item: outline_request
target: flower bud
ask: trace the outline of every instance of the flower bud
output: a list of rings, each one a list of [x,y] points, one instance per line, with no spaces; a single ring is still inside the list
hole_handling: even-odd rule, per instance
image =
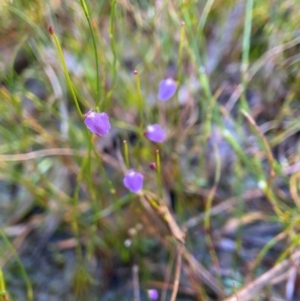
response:
[[[156,171],[157,170],[156,163],[155,162],[151,162],[149,165],[149,168]]]

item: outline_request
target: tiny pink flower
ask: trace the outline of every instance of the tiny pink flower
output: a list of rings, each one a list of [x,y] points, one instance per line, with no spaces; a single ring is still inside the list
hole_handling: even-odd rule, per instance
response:
[[[161,81],[159,85],[159,91],[157,96],[160,101],[166,101],[172,97],[175,93],[177,89],[177,83],[172,78],[168,78],[166,79]]]
[[[160,143],[164,141],[166,137],[166,133],[165,132],[158,123],[153,125],[148,125],[146,129],[145,134],[146,138],[153,142],[158,143]]]
[[[91,132],[101,137],[106,135],[109,131],[111,127],[108,116],[106,113],[97,113],[92,110],[91,110],[84,116],[85,118],[84,123]]]
[[[123,183],[126,188],[130,191],[134,193],[136,193],[143,189],[143,185],[144,177],[141,173],[135,172],[135,171],[131,169],[126,174],[123,180]]]
[[[147,289],[148,298],[151,300],[157,300],[159,296],[158,291],[155,289],[149,289],[148,291]]]

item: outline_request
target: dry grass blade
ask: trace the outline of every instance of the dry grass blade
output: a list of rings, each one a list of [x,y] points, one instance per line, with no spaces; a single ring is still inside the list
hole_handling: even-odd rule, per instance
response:
[[[185,234],[180,228],[170,212],[167,206],[163,204],[162,205],[162,201],[159,201],[148,194],[145,194],[143,198],[140,198],[143,205],[150,212],[149,207],[151,206],[155,213],[163,223],[167,226],[169,234],[173,236],[178,241],[183,243],[184,242]],[[149,205],[151,205],[147,207],[147,203]]]
[[[185,234],[179,227],[175,220],[172,216],[168,209],[165,205],[159,203],[150,196],[145,194],[144,197],[140,198],[142,204],[148,212],[151,208],[155,210],[155,214],[151,214],[153,219],[155,215],[156,224],[163,224],[166,226],[156,229],[160,235],[160,236],[164,236],[167,227],[168,234],[175,238],[181,246],[182,250],[179,248],[177,260],[177,273],[178,275],[178,270],[181,266],[181,252],[183,258],[187,264],[186,269],[191,276],[199,282],[203,282],[213,291],[219,296],[223,296],[223,291],[218,284],[215,278],[205,269],[183,245],[184,239]],[[174,286],[173,294],[175,291],[177,295],[177,293],[179,282]],[[175,283],[176,281],[176,274],[175,276]],[[177,279],[179,277],[177,274]]]
[[[287,276],[286,291],[285,293],[287,301],[291,301],[293,298],[293,297],[296,287],[297,269],[294,267],[293,267],[288,271]]]
[[[246,286],[246,287],[239,291],[234,295],[230,297],[225,299],[224,301],[237,301],[241,300],[244,301],[253,300],[253,296],[258,293],[275,278],[288,270],[286,269],[288,269],[293,266],[293,262],[298,260],[300,257],[300,251],[296,251],[291,257],[291,260],[287,259],[282,262],[278,264],[273,268]]]
[[[138,275],[139,271],[139,267],[136,265],[135,264],[132,268],[133,278],[134,295],[134,301],[140,301],[140,292],[139,277]]]
[[[198,281],[205,283],[210,289],[220,297],[224,297],[224,293],[223,291],[220,287],[217,281],[195,258],[184,246],[183,253],[183,257],[186,262],[188,266],[188,272],[194,277],[192,278],[198,279]]]
[[[73,156],[86,157],[87,155],[87,151],[83,150],[79,150],[68,148],[49,148],[51,149],[46,149],[34,151],[26,153],[12,154],[0,155],[0,162],[5,161],[3,162],[10,161],[23,161],[32,160],[38,158],[50,156]],[[109,155],[102,153],[101,154],[101,159],[106,163],[110,165],[115,168],[119,168],[119,164],[114,158]]]
[[[165,271],[165,275],[163,284],[162,289],[162,291],[160,301],[165,301],[167,296],[167,292],[171,284],[170,283],[171,275],[173,267],[173,264],[175,260],[175,253],[174,255],[171,249],[169,262]],[[173,291],[173,288],[172,289]]]
[[[182,262],[182,255],[183,247],[184,247],[183,243],[180,243],[178,247],[176,263],[177,263],[176,266],[174,284],[174,286],[170,300],[171,301],[175,301],[178,291],[180,281],[180,277]]]
[[[272,183],[273,179],[275,175],[274,164],[275,162],[270,145],[267,139],[261,131],[257,125],[255,121],[246,111],[242,111],[243,114],[254,129],[256,133],[260,138],[262,140],[266,150],[266,153],[270,168],[270,172],[268,181],[269,187]]]
[[[234,209],[237,203],[239,198],[238,197],[234,197],[220,203],[220,204],[215,206],[211,208],[209,213],[211,217],[215,216],[226,211],[230,212],[230,211]],[[202,213],[198,215],[198,216],[190,218],[183,226],[185,228],[189,229],[193,228],[203,221],[205,217],[205,213]],[[261,190],[256,188],[248,191],[243,194],[242,197],[245,202],[248,201],[261,197],[263,194]]]

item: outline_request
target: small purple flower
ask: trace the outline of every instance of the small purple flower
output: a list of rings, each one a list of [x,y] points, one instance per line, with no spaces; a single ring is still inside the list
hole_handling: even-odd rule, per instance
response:
[[[132,192],[135,193],[139,192],[143,187],[144,176],[140,173],[136,172],[135,171],[131,169],[126,174],[123,180],[123,183],[126,188]]]
[[[92,110],[91,110],[86,114],[84,115],[85,119],[84,122],[88,129],[93,133],[101,137],[107,134],[109,131],[111,127],[108,116],[106,113],[97,113]]]
[[[165,132],[158,123],[153,125],[148,125],[145,132],[145,136],[151,141],[156,143],[160,143],[164,141],[166,137],[166,133]]]
[[[160,101],[166,101],[172,97],[175,93],[177,88],[177,83],[172,78],[168,78],[166,79],[161,81],[159,85],[159,91],[157,96]]]
[[[148,291],[147,289],[148,298],[152,300],[157,300],[159,296],[158,291],[155,289],[149,289]]]

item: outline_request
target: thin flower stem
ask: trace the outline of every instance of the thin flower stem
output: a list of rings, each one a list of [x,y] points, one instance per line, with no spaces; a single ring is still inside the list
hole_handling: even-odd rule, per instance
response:
[[[129,158],[128,145],[126,140],[124,140],[123,142],[124,150],[124,154],[126,167],[128,170],[129,166]]]
[[[245,93],[248,81],[249,56],[250,50],[251,34],[252,20],[253,4],[253,0],[247,0],[246,11],[244,27],[243,41],[242,45],[242,57],[241,70],[240,68],[242,78],[241,87],[242,88],[240,88],[242,92],[241,97],[240,107],[245,110],[249,112],[249,107],[246,98]],[[240,123],[242,122],[241,118],[241,114],[240,117]]]
[[[201,144],[202,144],[203,149],[206,149],[209,136],[211,132],[211,124],[213,119],[218,118],[218,112],[214,113],[213,109],[215,104],[212,94],[208,75],[206,71],[200,50],[199,43],[203,43],[203,37],[199,40],[194,38],[195,32],[197,32],[196,28],[193,27],[193,21],[192,14],[193,10],[187,5],[183,5],[182,13],[185,23],[186,32],[187,36],[187,41],[190,45],[191,54],[194,59],[195,65],[197,66],[198,72],[199,81],[201,85],[203,92],[203,98],[199,98],[199,105],[203,108],[204,127],[204,138]],[[205,171],[207,170],[205,161],[203,156],[201,157],[199,166]],[[202,102],[200,99],[203,99]]]
[[[95,185],[93,185],[92,180],[92,159],[91,161],[92,155],[92,143],[89,143],[88,148],[87,167],[88,171],[87,174],[91,176],[87,176],[87,182],[91,196],[92,200],[93,211],[94,217],[93,227],[91,227],[92,235],[97,235],[97,221],[96,217],[98,213],[102,210],[99,200],[99,197],[96,196]],[[91,240],[90,244],[91,242],[92,249],[94,248],[94,240]],[[90,250],[90,254],[92,254],[93,250]],[[91,139],[88,140],[91,141]]]
[[[92,38],[94,50],[96,65],[96,98],[97,96],[96,107],[98,108],[100,101],[100,84],[99,67],[99,63],[98,54],[95,36],[94,31],[92,27],[89,13],[88,9],[84,0],[80,0],[80,2],[82,6],[84,12],[88,23]]]
[[[178,53],[178,80],[179,84],[181,84],[183,71],[182,68],[183,64],[182,59],[183,50],[185,39],[185,22],[183,21],[181,21],[180,36],[179,48]],[[177,92],[178,94],[178,89]]]
[[[116,72],[116,59],[117,61],[116,54],[115,44],[114,33],[114,22],[115,12],[116,0],[113,0],[111,5],[111,9],[110,22],[109,33],[111,41],[111,47],[113,55],[113,65],[114,77],[112,78],[115,78]]]
[[[72,225],[73,231],[79,241],[79,229],[77,221],[78,213],[78,205],[79,183],[81,183],[83,171],[87,166],[89,170],[89,174],[91,174],[91,150],[93,150],[100,164],[100,167],[107,182],[113,193],[114,191],[112,184],[107,175],[102,162],[91,140],[93,136],[89,134],[87,128],[85,128],[85,132],[88,143],[88,157],[83,160],[80,172],[78,175],[77,182],[74,194],[74,199],[73,218]],[[79,115],[82,116],[82,112],[79,106],[79,104],[75,93],[73,87],[69,74],[65,60],[59,41],[52,28],[49,28],[49,31],[53,37],[62,64],[69,88],[71,92]],[[77,258],[83,259],[83,257],[80,245],[81,244],[77,244],[76,250]],[[96,205],[94,197],[94,193],[92,196],[93,200],[93,206],[96,214],[97,211],[95,207]],[[89,181],[89,187],[93,186],[91,182],[91,177],[88,177]],[[87,13],[87,9],[85,5],[81,2],[86,13]],[[93,34],[93,38],[94,44],[95,42],[94,35]],[[97,51],[95,43],[95,52]],[[97,78],[97,82],[99,82],[99,78]],[[97,90],[97,96],[99,92],[98,91],[100,90]],[[89,20],[88,16],[87,14],[88,22]],[[97,58],[97,64],[98,62],[98,56]]]
[[[140,128],[142,129],[144,124],[143,111],[143,100],[141,92],[140,81],[140,79],[138,71],[135,70],[134,73],[136,80],[136,85],[138,96],[139,109],[140,115]]]
[[[7,295],[5,282],[3,272],[1,268],[0,269],[0,300],[3,301],[8,300]]]
[[[198,24],[198,29],[199,27],[202,31],[203,30],[206,23],[207,18],[209,14],[209,12],[210,12],[214,2],[214,0],[210,0],[206,1],[206,3],[202,13]]]
[[[109,178],[103,164],[102,160],[95,147],[93,143],[92,145],[92,149],[95,155],[98,160],[103,176],[104,174],[105,180],[107,184],[110,189],[111,196],[112,194],[113,196],[115,201],[117,201],[115,194],[116,191],[113,185],[111,180]]]
[[[6,291],[6,288],[4,279],[2,270],[0,267],[0,293],[2,293]]]
[[[252,16],[253,6],[253,0],[249,0],[247,1],[246,10],[245,22],[244,26],[243,45],[242,58],[241,71],[243,79],[244,84],[245,83],[247,79],[246,77],[249,64],[250,43],[251,39]]]
[[[211,130],[211,126],[213,115],[214,110],[216,103],[217,100],[222,91],[222,89],[218,89],[214,95],[212,96],[210,101],[208,104],[206,118],[204,126],[204,138],[206,143],[209,138]]]
[[[54,40],[56,47],[58,51],[59,57],[63,67],[64,72],[66,77],[67,83],[72,95],[74,101],[79,115],[81,116],[83,115],[78,102],[73,86],[71,81],[70,78],[65,60],[60,44],[58,39],[54,31],[49,28],[49,30]]]
[[[197,40],[194,37],[194,31],[192,27],[192,24],[190,12],[187,7],[188,6],[183,6],[183,14],[187,32],[189,35],[191,48],[193,52],[193,54],[197,67],[198,67],[199,79],[201,83],[206,100],[210,100],[212,96],[212,95],[209,83],[209,79],[206,73],[200,53],[199,48],[197,44]]]
[[[159,190],[159,194],[162,198],[163,196],[163,192],[162,175],[161,166],[160,157],[160,153],[158,149],[156,151],[156,159],[157,175],[157,182]]]
[[[114,24],[115,14],[116,0],[112,0],[111,3],[110,23],[109,26],[109,34],[111,45],[111,49],[113,56],[113,68],[112,81],[111,88],[107,95],[106,99],[108,100],[111,98],[112,92],[114,88],[116,79],[117,69],[117,59],[115,42],[114,33]]]
[[[73,199],[72,218],[71,225],[73,233],[76,238],[78,243],[76,245],[75,251],[77,260],[78,259],[82,261],[83,257],[79,240],[79,229],[77,220],[78,214],[79,193],[80,184],[82,181],[82,175],[84,170],[87,163],[87,158],[86,158],[82,161],[80,170],[77,176],[75,189],[74,190]]]
[[[52,35],[55,42],[64,71],[70,91],[71,91],[78,112],[82,117],[82,112],[79,106],[79,104],[75,93],[73,87],[72,83],[70,79],[66,64],[60,44],[57,37],[54,32],[52,27],[50,27],[49,30],[50,34]],[[109,179],[105,170],[101,159],[95,148],[91,140],[92,135],[91,137],[86,127],[85,131],[86,135],[89,145],[89,149],[91,148],[96,156],[100,164],[100,167],[106,180],[108,185],[111,189],[112,194],[114,195],[115,190],[113,186],[111,181]],[[89,150],[89,155],[90,157],[91,153]],[[85,162],[84,165],[86,164]]]
[[[88,146],[89,150],[88,153],[88,157],[84,160],[83,160],[80,173],[78,174],[77,183],[74,194],[74,208],[72,226],[74,233],[79,241],[79,229],[77,221],[78,211],[78,203],[79,185],[82,180],[82,173],[88,166],[90,174],[91,160],[91,150],[94,150],[94,146],[91,140],[92,136],[89,133],[87,129],[85,129],[85,133],[88,141]],[[49,28],[49,32],[50,32],[53,38],[57,48],[59,54],[60,60],[63,66],[64,71],[67,81],[67,83],[71,92],[78,112],[81,117],[82,113],[75,93],[73,87],[68,71],[62,50],[58,39],[52,28]],[[76,252],[78,259],[82,259],[83,257],[79,243],[76,248]],[[100,159],[100,165],[106,179],[108,178],[105,170],[103,167],[102,161]],[[87,14],[87,8],[83,3],[83,8]],[[90,181],[91,177],[87,177],[89,178],[89,186],[92,186]],[[109,179],[107,183],[110,183]],[[95,204],[97,203],[93,202],[95,206]],[[89,24],[90,26],[90,21]],[[95,50],[96,52],[96,47]]]
[[[180,25],[180,37],[178,53],[178,58],[177,62],[178,70],[177,83],[177,87],[176,96],[177,94],[178,107],[176,113],[174,113],[173,118],[173,123],[178,126],[177,127],[178,132],[180,132],[182,125],[180,112],[181,106],[178,95],[179,91],[179,87],[182,83],[183,73],[183,64],[182,60],[183,50],[185,39],[185,22],[181,20]]]
[[[111,181],[108,176],[106,171],[103,165],[102,159],[101,158],[94,145],[92,141],[92,136],[90,132],[89,132],[87,128],[85,128],[86,137],[87,137],[89,145],[89,153],[88,151],[89,156],[89,160],[91,160],[91,149],[99,163],[101,171],[104,176],[107,186],[110,187],[110,192],[113,196],[115,201],[117,200],[115,194],[116,191]]]

